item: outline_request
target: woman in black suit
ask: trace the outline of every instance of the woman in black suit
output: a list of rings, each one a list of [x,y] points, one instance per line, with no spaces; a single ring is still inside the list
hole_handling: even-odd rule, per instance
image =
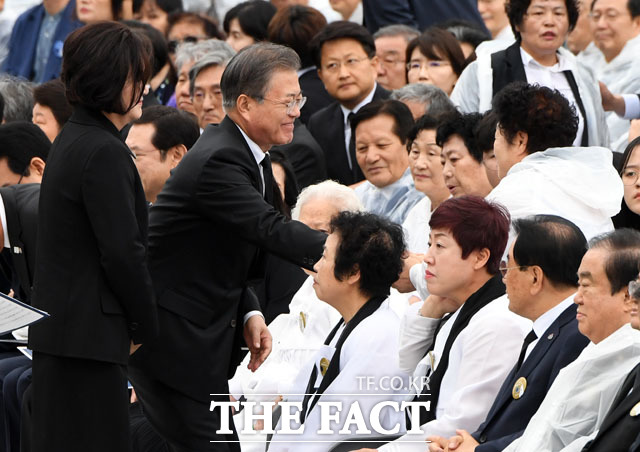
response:
[[[31,433],[32,451],[129,451],[127,378],[125,370],[130,354],[157,332],[157,316],[150,278],[146,264],[148,215],[144,192],[131,154],[119,133],[126,124],[140,116],[143,90],[151,71],[148,49],[143,41],[123,25],[113,22],[102,22],[76,30],[66,39],[61,76],[73,113],[52,146],[42,182],[39,209],[39,234],[33,298],[33,305],[50,313],[50,317],[31,328],[29,344],[34,353],[33,368]]]

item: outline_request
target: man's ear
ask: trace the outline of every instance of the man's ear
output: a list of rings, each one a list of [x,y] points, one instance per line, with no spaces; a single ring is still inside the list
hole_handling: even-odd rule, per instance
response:
[[[169,161],[171,169],[175,168],[180,162],[188,150],[184,144],[179,144],[174,146],[167,151],[166,157]]]
[[[536,265],[529,267],[533,274],[532,277],[532,283],[530,291],[532,295],[538,294],[542,289],[544,278],[544,274],[539,266]]]
[[[526,132],[522,131],[518,131],[515,136],[513,140],[514,143],[517,147],[518,151],[522,154],[522,153],[527,154],[528,139],[528,135]]]
[[[34,174],[39,176],[42,177],[46,165],[43,159],[42,159],[38,157],[33,157],[30,162],[28,169],[30,174]]]

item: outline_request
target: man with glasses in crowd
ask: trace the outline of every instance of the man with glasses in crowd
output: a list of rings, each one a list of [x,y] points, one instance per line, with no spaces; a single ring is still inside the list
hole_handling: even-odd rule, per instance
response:
[[[350,118],[365,105],[375,100],[382,100],[388,98],[390,93],[376,83],[378,59],[375,55],[376,50],[373,38],[364,27],[351,22],[339,21],[328,25],[314,37],[310,44],[318,74],[328,92],[337,101],[312,115],[308,124],[308,129],[324,151],[326,160],[328,177],[345,185],[349,185],[363,180],[364,176],[356,161],[354,141],[350,125]]]

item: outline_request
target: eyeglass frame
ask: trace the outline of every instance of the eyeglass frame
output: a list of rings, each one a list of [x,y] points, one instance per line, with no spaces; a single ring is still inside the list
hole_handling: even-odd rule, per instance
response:
[[[408,72],[412,70],[421,70],[424,66],[427,70],[435,68],[439,68],[447,66],[451,66],[451,63],[447,61],[442,60],[440,61],[429,61],[425,63],[415,61],[406,63],[406,68]],[[413,65],[418,65],[415,67],[410,67]]]
[[[622,170],[621,178],[623,185],[627,186],[631,186],[636,184],[640,175],[640,170],[636,169],[633,169],[626,167]],[[628,183],[625,182],[625,172],[629,169],[636,172],[636,174],[634,179],[632,182]]]
[[[284,105],[286,108],[286,112],[290,117],[293,113],[295,107],[297,107],[300,111],[306,103],[308,97],[304,96],[299,97],[301,98],[294,98],[289,101],[279,101],[271,99],[265,97],[257,98],[257,100],[267,100],[275,104]]]
[[[351,57],[346,59],[346,61],[333,61],[327,65],[321,66],[321,70],[330,74],[335,74],[339,73],[340,69],[343,65],[348,69],[352,69],[362,62],[366,60],[372,60],[367,56],[360,58]]]
[[[530,267],[527,265],[507,267],[507,262],[503,261],[502,261],[499,266],[499,270],[503,278],[505,277],[509,270],[520,268],[526,268]]]

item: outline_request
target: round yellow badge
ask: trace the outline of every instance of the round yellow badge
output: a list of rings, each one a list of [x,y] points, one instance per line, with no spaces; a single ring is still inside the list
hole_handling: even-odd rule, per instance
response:
[[[527,385],[527,381],[525,377],[520,377],[516,382],[512,390],[512,397],[517,400],[523,396],[526,390]]]

